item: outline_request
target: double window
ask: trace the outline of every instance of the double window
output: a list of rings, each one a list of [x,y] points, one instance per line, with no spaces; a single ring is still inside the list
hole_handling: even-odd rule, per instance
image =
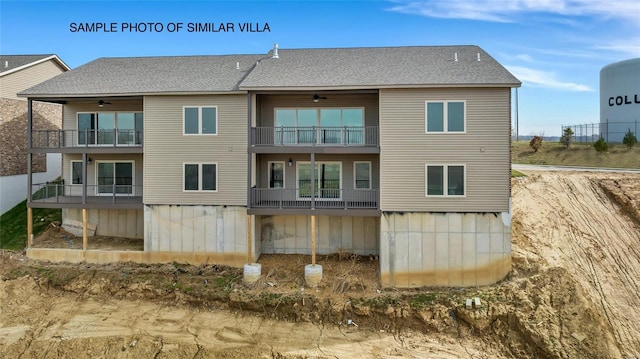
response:
[[[428,101],[425,103],[426,121],[426,133],[464,133],[465,131],[466,122],[465,101]]]
[[[185,106],[183,109],[183,134],[188,135],[217,135],[217,126],[218,122],[217,115],[217,106]]]
[[[142,144],[143,116],[143,112],[99,112],[95,113],[77,113],[78,127],[78,145],[137,145]]]
[[[299,109],[275,109],[275,143],[282,144],[364,144],[364,108],[301,108]]]
[[[184,191],[200,191],[217,192],[217,163],[184,163]]]
[[[442,165],[440,164],[426,164],[425,167],[426,196],[465,196],[465,165],[453,164]]]
[[[134,174],[134,163],[131,161],[122,162],[100,161],[96,161],[97,194],[100,195],[125,194],[133,194]]]

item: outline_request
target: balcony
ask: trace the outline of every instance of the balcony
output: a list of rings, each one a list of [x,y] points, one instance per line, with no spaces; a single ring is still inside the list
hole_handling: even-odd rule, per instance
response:
[[[90,148],[96,152],[113,152],[113,148],[121,150],[115,152],[132,152],[130,149],[138,149],[134,152],[141,152],[143,145],[143,135],[142,131],[130,129],[88,130],[32,130],[32,149],[39,150],[84,149]],[[64,151],[67,152],[78,152],[76,151]],[[107,151],[100,151],[102,149]]]
[[[297,148],[343,148],[356,149],[355,152],[370,153],[379,153],[378,126],[338,127],[321,127],[313,126],[311,127],[257,127],[251,128],[251,134],[250,143],[252,147],[278,148],[286,148],[290,150]],[[266,153],[271,152],[281,152],[279,151],[265,151]]]
[[[142,209],[142,186],[109,184],[107,185],[87,185],[87,190],[86,203],[83,203],[83,185],[66,185],[63,183],[42,183],[42,184],[32,184],[33,195],[30,204],[31,207],[48,208],[102,208],[125,209]]]
[[[255,211],[255,209],[300,210],[334,210],[335,214],[345,215],[344,210],[373,210],[377,212],[379,205],[379,189],[316,189],[315,198],[311,198],[310,188],[251,188],[251,199],[250,203],[254,213],[260,212],[262,214],[277,214],[276,212],[262,211]]]

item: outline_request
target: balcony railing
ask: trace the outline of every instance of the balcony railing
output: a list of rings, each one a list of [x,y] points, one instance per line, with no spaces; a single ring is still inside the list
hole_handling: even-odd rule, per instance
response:
[[[264,208],[309,209],[313,208],[332,209],[378,209],[379,201],[379,189],[316,189],[314,201],[311,200],[311,196],[310,189],[290,188],[251,188],[251,206],[255,208]]]
[[[311,127],[255,127],[251,129],[252,136],[251,140],[251,144],[255,146],[378,146],[378,126],[354,127],[345,126],[341,127],[319,127],[313,126]]]
[[[129,129],[88,130],[32,130],[32,148],[37,149],[48,149],[78,147],[142,147],[143,143],[143,135],[142,131]]]
[[[142,203],[142,186],[109,184],[107,185],[87,185],[87,203],[106,204],[110,203],[114,204],[116,203],[123,204]],[[74,204],[79,204],[83,203],[83,188],[82,184],[70,185],[57,182],[55,183],[49,183],[33,184],[32,191],[32,202],[39,203]]]

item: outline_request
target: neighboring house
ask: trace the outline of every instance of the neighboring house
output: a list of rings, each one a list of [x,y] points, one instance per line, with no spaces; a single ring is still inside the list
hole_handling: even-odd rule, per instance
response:
[[[68,66],[55,55],[0,55],[0,208],[0,214],[5,212],[24,200],[27,196],[27,101],[18,97],[17,93],[69,70]],[[60,129],[62,122],[62,105],[37,102],[33,104],[34,128],[43,129]],[[39,181],[47,181],[59,177],[61,173],[61,155],[58,153],[46,155],[33,156],[33,172],[38,173],[33,177]]]
[[[144,251],[87,251],[87,235],[83,250],[28,248],[29,257],[54,260],[101,262],[113,261],[219,263],[237,266],[257,260],[261,253],[312,253],[312,233],[316,233],[316,253],[346,252],[379,255],[381,284],[402,287],[430,285],[473,286],[497,282],[510,271],[510,160],[511,88],[521,86],[518,80],[478,46],[410,47],[273,50],[267,55],[112,58],[101,58],[20,93],[30,100],[64,103],[63,132],[32,130],[31,154],[62,152],[64,185],[46,199],[29,201],[29,207],[63,207],[65,217],[97,225],[96,234],[144,239]]]

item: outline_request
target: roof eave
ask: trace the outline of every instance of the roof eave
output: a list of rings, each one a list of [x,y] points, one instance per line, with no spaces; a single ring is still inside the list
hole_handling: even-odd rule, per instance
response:
[[[404,84],[382,85],[365,85],[355,86],[351,85],[339,86],[241,86],[240,88],[247,91],[320,91],[343,90],[381,89],[406,89],[429,88],[467,88],[472,87],[476,88],[497,87],[504,87],[513,88],[520,87],[521,83],[492,83],[480,84],[476,83],[472,84]]]
[[[71,70],[69,66],[64,63],[57,55],[52,55],[47,57],[15,68],[4,72],[0,73],[0,77],[11,74],[29,67],[51,60],[55,60],[65,71],[69,71]]]
[[[131,97],[163,95],[183,95],[187,96],[192,95],[219,95],[242,94],[246,94],[247,90],[234,90],[230,91],[201,91],[179,92],[172,91],[170,92],[150,92],[128,93],[103,93],[89,94],[85,93],[79,94],[60,94],[53,93],[37,94],[21,92],[17,94],[18,97],[34,99],[34,100],[41,99],[54,99],[77,98],[113,97]]]

